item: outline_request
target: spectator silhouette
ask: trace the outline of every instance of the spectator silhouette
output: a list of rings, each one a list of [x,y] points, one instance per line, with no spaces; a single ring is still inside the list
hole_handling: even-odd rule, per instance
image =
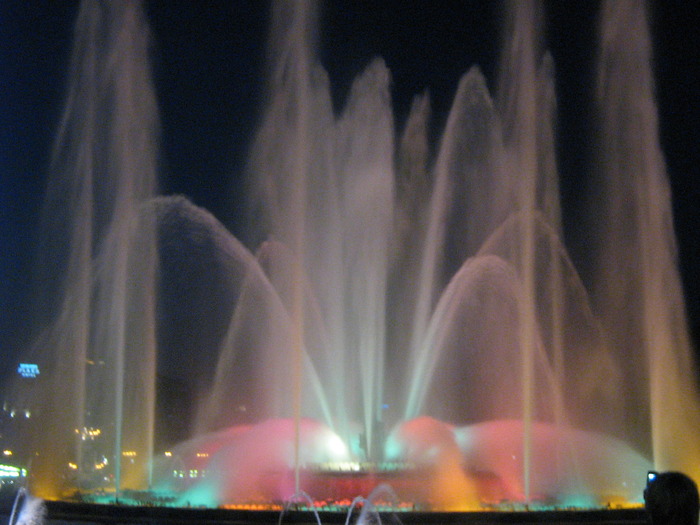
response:
[[[648,485],[644,492],[645,506],[651,520],[652,525],[698,525],[699,511],[700,506],[697,486],[693,480],[681,472],[664,472],[658,474]]]

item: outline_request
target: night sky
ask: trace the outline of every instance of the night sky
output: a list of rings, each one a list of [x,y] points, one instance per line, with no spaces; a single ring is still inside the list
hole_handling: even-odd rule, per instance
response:
[[[152,58],[162,123],[161,190],[164,194],[182,193],[209,210],[243,240],[247,238],[242,176],[250,141],[262,109],[269,6],[265,1],[161,0],[144,3],[154,36]],[[6,371],[16,366],[16,354],[30,339],[32,273],[40,205],[48,170],[49,154],[67,84],[66,74],[78,2],[46,0],[1,0],[0,11],[0,354]],[[501,7],[498,2],[349,0],[323,4],[320,14],[320,57],[331,78],[335,108],[340,111],[352,79],[377,55],[383,57],[392,73],[392,92],[398,129],[402,126],[414,95],[430,90],[434,114],[434,137],[437,141],[460,76],[477,63],[494,88],[501,40]],[[700,93],[698,71],[700,60],[700,11],[690,2],[655,2],[651,9],[662,145],[671,179],[680,256],[691,328],[696,342],[700,341],[700,284],[696,278],[700,263],[700,172]],[[563,209],[575,208],[579,196],[577,180],[583,170],[590,113],[597,2],[547,2],[547,43],[556,63],[559,110],[559,159]],[[565,235],[575,235],[575,215],[565,216]]]

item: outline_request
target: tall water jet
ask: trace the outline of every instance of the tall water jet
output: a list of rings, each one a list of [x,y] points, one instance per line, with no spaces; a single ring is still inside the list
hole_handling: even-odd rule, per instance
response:
[[[644,7],[641,2],[606,2],[601,15],[601,37],[597,91],[601,125],[600,154],[594,198],[598,204],[596,225],[601,242],[594,258],[596,279],[593,294],[595,307],[621,360],[637,363],[633,367],[623,365],[626,407],[623,421],[631,438],[645,437],[638,445],[653,453],[654,462],[661,469],[685,470],[699,479],[700,447],[695,436],[700,423],[700,410],[693,358],[678,267],[669,184],[659,141],[654,81],[651,72],[652,51]]]
[[[48,377],[30,438],[36,453],[31,465],[31,490],[42,497],[60,497],[72,468],[85,477],[97,474],[107,464],[114,468],[116,489],[147,487],[147,466],[152,454],[155,359],[155,298],[156,256],[152,218],[142,212],[142,203],[156,191],[156,105],[148,63],[148,32],[139,3],[104,3],[88,0],[81,4],[76,25],[67,98],[53,153],[52,174],[47,191],[42,231],[44,242],[41,249],[43,303],[48,311],[40,321],[38,338],[30,353]],[[97,428],[105,448],[89,449]]]
[[[349,441],[358,438],[352,424],[361,422],[366,434],[366,453],[371,454],[373,425],[381,418],[383,359],[385,344],[385,297],[393,195],[393,133],[388,91],[389,73],[381,61],[374,62],[354,83],[342,118],[334,119],[327,77],[314,60],[308,40],[309,7],[297,3],[289,14],[290,6],[280,5],[280,20],[294,19],[290,28],[277,32],[280,47],[274,47],[274,57],[281,57],[272,74],[270,104],[253,149],[250,167],[254,196],[260,198],[263,223],[271,239],[257,254],[270,280],[288,310],[291,326],[271,320],[261,323],[261,330],[290,330],[301,338],[299,348],[309,365],[305,373],[319,378],[321,396],[307,388],[301,403],[303,415],[323,419]],[[294,407],[286,388],[273,391],[275,405],[265,407],[254,416],[258,418],[273,414],[291,417]],[[254,358],[260,367],[283,381],[289,360],[277,358],[269,360]],[[270,351],[285,355],[291,350],[285,342]],[[222,348],[222,356],[238,351],[233,347]],[[230,361],[222,358],[220,366],[230,366]]]
[[[441,357],[444,340],[436,346],[434,339],[441,330],[436,327],[427,330],[427,322],[451,324],[449,310],[455,311],[461,298],[472,294],[469,283],[480,279],[479,272],[464,270],[455,275],[455,263],[462,264],[466,258],[488,254],[482,248],[506,220],[517,220],[519,227],[518,235],[510,237],[499,255],[512,265],[513,275],[506,270],[495,279],[510,280],[515,284],[504,295],[511,295],[517,312],[511,312],[513,323],[508,329],[517,331],[511,358],[520,362],[521,368],[510,381],[501,383],[504,390],[513,393],[512,384],[520,384],[523,405],[514,414],[502,405],[485,417],[494,417],[508,413],[525,421],[523,450],[525,493],[528,498],[530,445],[529,429],[534,417],[536,345],[541,345],[538,324],[543,320],[537,303],[536,230],[538,219],[547,210],[546,220],[559,232],[558,191],[553,167],[552,92],[551,60],[542,58],[539,48],[539,11],[535,2],[521,2],[511,6],[501,67],[498,107],[494,107],[481,74],[473,68],[461,81],[442,140],[435,168],[435,184],[420,281],[421,288],[414,326],[412,347],[418,357],[412,369],[413,377],[408,397],[406,418],[414,417],[425,408],[425,395],[434,369]],[[445,289],[446,279],[466,279],[449,306],[439,307],[438,298],[445,299],[451,288]],[[476,378],[465,378],[465,382],[483,382]],[[438,313],[445,314],[445,319],[436,318]],[[553,306],[554,316],[559,315],[558,309]],[[559,282],[554,273],[551,282]],[[470,322],[477,322],[478,314]]]
[[[503,133],[507,151],[512,151],[513,165],[507,168],[519,180],[515,185],[517,209],[523,216],[523,236],[516,259],[523,286],[521,299],[519,303],[519,337],[521,348],[523,403],[522,419],[524,423],[523,442],[523,483],[525,500],[530,502],[530,464],[532,441],[532,423],[534,415],[534,369],[537,326],[535,296],[535,232],[536,191],[538,174],[537,113],[537,80],[535,68],[536,54],[535,39],[537,29],[533,3],[519,3],[515,9],[527,11],[522,15],[514,14],[512,24],[514,37],[511,44],[514,49],[508,56],[516,59],[503,70],[509,73],[514,73],[515,79],[506,79],[502,92],[505,101],[500,112],[504,119]],[[514,87],[515,94],[507,93]]]

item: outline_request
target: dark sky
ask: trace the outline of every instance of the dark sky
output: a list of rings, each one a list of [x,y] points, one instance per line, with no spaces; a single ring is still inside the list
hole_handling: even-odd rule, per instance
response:
[[[162,122],[161,185],[163,193],[185,193],[196,203],[208,209],[245,240],[245,218],[240,174],[245,162],[247,149],[261,108],[269,8],[265,1],[162,0],[145,2],[153,33],[153,64]],[[27,342],[31,312],[30,292],[40,202],[46,179],[49,153],[66,87],[66,73],[77,2],[48,0],[3,0],[0,4],[0,311],[0,355],[7,364],[17,349]],[[351,81],[377,54],[384,58],[393,75],[392,93],[399,126],[403,121],[413,96],[429,89],[433,99],[436,138],[461,75],[474,64],[479,64],[493,88],[500,46],[501,14],[499,2],[349,0],[328,2],[320,13],[320,55],[333,83],[334,102],[339,109]],[[700,339],[700,283],[696,278],[700,260],[700,246],[697,228],[700,223],[700,131],[698,72],[700,61],[700,16],[692,1],[655,2],[651,8],[662,145],[671,178],[677,231],[690,320],[696,342]],[[595,35],[596,1],[547,2],[547,44],[556,63],[559,107],[559,164],[562,175],[562,199],[565,207],[577,203],[577,176],[581,170],[581,139],[587,130]],[[571,219],[566,228],[576,228]]]

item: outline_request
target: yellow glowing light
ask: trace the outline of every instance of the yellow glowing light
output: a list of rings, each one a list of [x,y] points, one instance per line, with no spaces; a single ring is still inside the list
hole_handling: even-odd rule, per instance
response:
[[[196,455],[196,457],[201,458],[205,458],[209,457],[209,455],[208,453],[204,453],[198,452]]]
[[[12,456],[13,454],[12,450],[6,449],[4,450],[3,451],[3,455],[6,456]]]
[[[72,462],[69,462],[68,465],[69,468],[73,470],[77,470],[78,468],[77,464]]]
[[[122,454],[123,457],[135,457],[137,456],[137,452],[135,451],[123,451]]]
[[[172,452],[169,451],[165,451],[164,454],[166,457],[170,457],[172,456]]]

